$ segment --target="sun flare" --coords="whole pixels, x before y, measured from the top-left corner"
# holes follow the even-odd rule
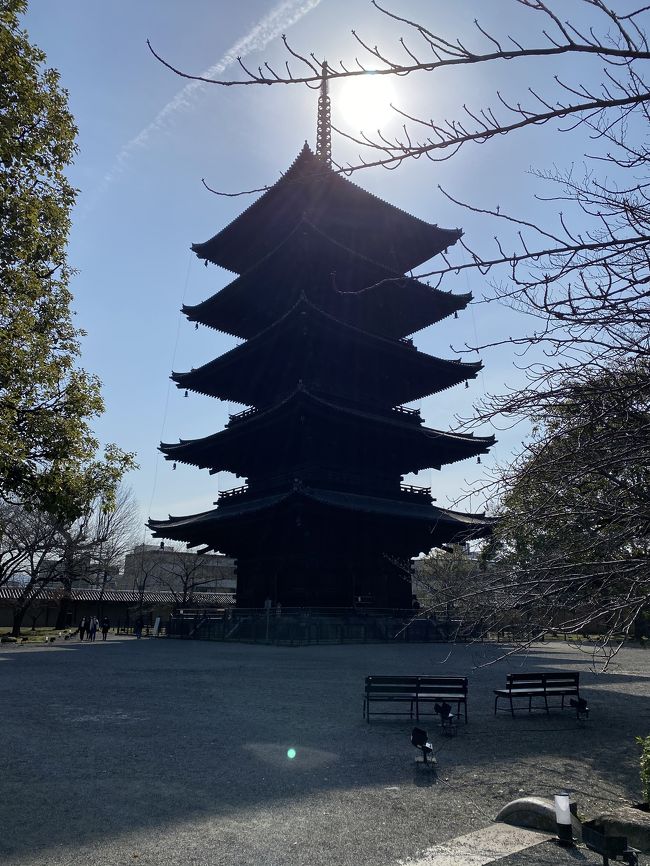
[[[334,102],[335,110],[339,111],[347,126],[355,133],[361,131],[371,134],[383,127],[394,113],[390,106],[394,95],[393,86],[388,76],[369,73],[364,75],[346,79],[341,86],[340,94],[336,95]]]

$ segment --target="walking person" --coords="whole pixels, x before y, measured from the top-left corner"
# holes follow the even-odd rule
[[[89,639],[93,642],[95,641],[98,624],[98,619],[94,615],[90,620],[88,631],[89,631]]]
[[[105,616],[102,620],[101,623],[102,640],[104,641],[107,639],[107,635],[110,627],[110,622],[109,618]]]
[[[86,633],[87,625],[86,618],[83,616],[78,626],[79,640],[83,641]]]
[[[142,617],[138,617],[135,623],[134,630],[134,634],[138,640],[142,635],[142,631],[144,623]]]

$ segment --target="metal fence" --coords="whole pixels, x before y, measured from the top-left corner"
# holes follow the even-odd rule
[[[442,642],[473,639],[480,636],[457,620],[442,621],[417,615],[411,610],[370,610],[360,613],[352,609],[284,609],[278,614],[276,610],[238,609],[227,611],[194,611],[186,609],[175,614],[167,624],[167,636],[176,638],[290,645],[381,642]]]

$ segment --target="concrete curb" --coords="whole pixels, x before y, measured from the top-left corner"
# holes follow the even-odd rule
[[[511,801],[502,808],[496,817],[495,821],[517,826],[554,833],[556,832],[555,808],[552,802],[543,798],[530,796]],[[572,815],[572,826],[574,838],[581,839],[582,834],[581,823],[576,817]]]

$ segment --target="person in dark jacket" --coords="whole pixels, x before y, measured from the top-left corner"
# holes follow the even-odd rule
[[[79,638],[82,642],[85,636],[87,627],[86,622],[86,618],[82,617],[78,627]]]
[[[102,640],[106,641],[107,636],[110,626],[110,622],[109,618],[105,616],[102,620],[101,623]]]

